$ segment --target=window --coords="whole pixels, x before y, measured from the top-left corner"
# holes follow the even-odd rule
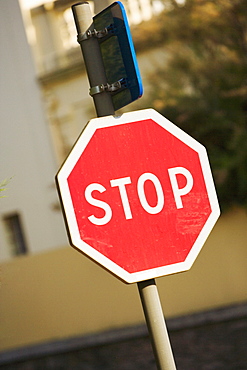
[[[77,36],[77,34],[74,20],[72,12],[70,8],[68,8],[63,12],[60,26],[61,34],[63,45],[66,50],[70,49],[74,47],[78,47]]]
[[[4,224],[6,231],[7,240],[9,245],[10,245],[11,251],[13,255],[17,255],[26,254],[27,252],[27,247],[24,235],[23,228],[22,228],[20,215],[18,213],[14,213],[3,218]]]

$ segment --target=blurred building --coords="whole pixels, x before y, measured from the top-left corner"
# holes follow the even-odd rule
[[[76,41],[76,33],[71,10],[72,1],[66,0],[48,1],[32,0],[20,0],[21,9],[17,0],[0,0],[0,42],[1,54],[0,87],[1,91],[0,108],[1,133],[0,138],[0,180],[9,179],[4,198],[0,198],[0,271],[1,277],[0,300],[0,318],[1,322],[0,351],[5,352],[60,340],[143,324],[143,316],[136,287],[124,284],[68,246],[67,237],[54,183],[54,177],[59,167],[86,123],[95,116],[93,104],[88,92],[89,88],[80,49]],[[159,279],[158,284],[165,315],[170,318],[246,302],[246,262],[247,216],[242,210],[235,209],[221,217],[195,264],[189,272]],[[125,5],[131,26],[137,25],[163,10],[165,2],[156,0],[125,0]],[[148,90],[147,74],[164,60],[165,51],[161,48],[151,48],[147,51],[139,51],[138,58],[146,92]],[[89,1],[93,13],[97,13],[110,3],[106,0]],[[133,104],[128,109],[142,106]]]
[[[2,13],[7,26],[2,23],[3,32],[1,37],[3,50],[13,49],[17,56],[13,57],[6,52],[3,56],[2,63],[2,86],[6,86],[1,103],[3,107],[3,114],[8,115],[10,111],[14,119],[3,129],[8,131],[12,141],[19,139],[22,128],[21,119],[25,121],[25,126],[29,134],[23,137],[27,142],[19,147],[21,154],[18,156],[18,147],[14,143],[15,151],[10,151],[11,141],[4,140],[4,135],[0,136],[3,141],[1,149],[5,158],[4,166],[1,172],[4,179],[13,177],[9,185],[13,191],[15,186],[19,186],[18,195],[9,197],[2,202],[3,221],[0,226],[4,236],[1,241],[1,260],[8,260],[12,255],[45,250],[67,242],[64,232],[53,182],[54,173],[65,158],[78,136],[89,119],[95,117],[94,108],[89,92],[89,88],[80,48],[77,42],[77,37],[71,7],[74,2],[69,0],[45,1],[47,2],[21,0],[22,12],[26,30],[14,4],[6,5]],[[134,20],[134,15],[139,15],[135,20],[140,22],[141,18],[147,19],[144,9],[157,9],[148,1],[127,2],[127,9]],[[39,232],[33,225],[37,220],[33,218],[33,204],[40,203],[37,213],[44,220],[43,226],[46,230],[41,240]],[[91,1],[92,14],[107,5],[107,1]],[[22,82],[26,87],[28,96],[23,96],[22,90],[12,89],[17,80]],[[33,174],[39,171],[42,178],[38,184],[33,184],[38,179]],[[46,165],[43,171],[44,163],[37,169],[37,155]],[[22,34],[14,32],[17,26],[22,29]],[[25,173],[27,166],[33,167],[31,172]],[[3,15],[8,12],[12,23]],[[29,113],[35,115],[35,123],[33,117],[25,117]],[[16,94],[14,107],[11,95]],[[40,146],[31,144],[37,139]],[[46,176],[44,171],[50,171],[52,175]],[[18,117],[19,124],[15,125],[16,120],[14,114]],[[17,174],[15,166],[22,175]],[[43,184],[49,178],[49,184]],[[36,194],[35,189],[43,194]],[[24,98],[26,107],[24,112]],[[35,196],[35,203],[31,200]],[[13,22],[19,17],[16,24]],[[29,44],[25,41],[28,37]],[[14,68],[15,75],[11,72]],[[47,229],[44,225],[47,221]]]
[[[36,72],[45,103],[46,115],[49,119],[49,125],[57,160],[60,164],[68,152],[88,119],[95,116],[92,104],[92,100],[89,96],[87,78],[84,67],[80,48],[77,42],[77,35],[71,8],[74,1],[66,0],[49,1],[34,8],[28,8],[24,6],[29,4],[28,0],[23,0],[23,13],[26,20],[27,28],[27,33],[33,54],[36,68]],[[163,1],[139,0],[131,1],[123,1],[128,15],[130,24],[137,24],[145,20],[149,20],[153,16],[163,10]],[[89,1],[92,10],[92,14],[96,14],[110,4],[112,1],[105,0],[103,1]]]
[[[51,248],[57,248],[66,242],[64,228],[60,214],[57,210],[57,198],[53,180],[57,165],[50,135],[48,122],[41,97],[41,92],[34,66],[30,48],[27,42],[25,30],[18,2],[12,0],[7,2],[1,0],[1,68],[0,72],[1,80],[1,93],[0,108],[1,130],[0,140],[1,160],[0,168],[1,180],[9,179],[6,192],[7,198],[1,198],[0,247],[1,261],[9,260],[17,255],[41,252]]]

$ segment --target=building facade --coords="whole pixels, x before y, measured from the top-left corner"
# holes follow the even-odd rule
[[[66,243],[65,231],[60,212],[57,212],[57,196],[53,179],[57,166],[50,136],[48,122],[44,112],[39,84],[38,84],[30,48],[28,44],[19,5],[15,0],[9,1],[1,1],[1,81],[0,85],[1,91],[0,112],[1,130],[0,141],[1,159],[0,166],[1,182],[7,178],[8,183],[5,193],[6,197],[1,198],[0,213],[0,232],[1,236],[0,241],[1,261],[6,261],[17,255],[41,252],[51,248],[57,248]]]

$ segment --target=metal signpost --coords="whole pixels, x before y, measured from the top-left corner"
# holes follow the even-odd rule
[[[158,368],[162,370],[174,370],[175,365],[157,289],[154,278],[161,276],[187,270],[191,267],[201,248],[219,216],[219,207],[205,148],[154,110],[150,109],[127,113],[119,117],[114,117],[114,111],[136,99],[142,94],[142,86],[126,17],[122,4],[118,1],[94,17],[93,22],[88,2],[75,4],[72,8],[78,33],[78,38],[84,58],[90,85],[90,92],[93,97],[98,117],[89,122],[56,177],[57,185],[63,207],[71,244],[127,283],[137,283],[150,336]],[[111,64],[116,52],[116,72]],[[114,53],[107,56],[107,47]]]
[[[87,2],[75,4],[72,8],[78,34],[78,42],[80,43],[89,80],[90,86],[90,94],[93,98],[98,116],[112,115],[115,111],[137,99],[142,95],[143,91],[141,79],[130,31],[125,11],[121,2],[117,1],[107,8],[92,18],[89,5]]]

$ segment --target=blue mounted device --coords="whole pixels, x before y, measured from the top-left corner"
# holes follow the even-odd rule
[[[143,88],[132,39],[130,30],[126,14],[123,4],[119,1],[115,2],[92,18],[96,30],[101,30],[101,37],[98,38],[107,79],[112,97],[114,109],[117,110],[137,99],[141,97],[143,93]]]

